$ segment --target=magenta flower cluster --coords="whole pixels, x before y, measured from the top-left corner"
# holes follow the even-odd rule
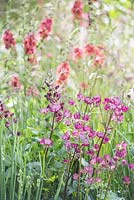
[[[124,116],[123,114],[129,110],[129,108],[123,104],[120,98],[118,97],[113,97],[111,98],[105,98],[103,103],[104,105],[104,109],[108,111],[111,111],[113,114],[112,118],[113,120],[118,122],[122,122],[123,118],[124,120]]]
[[[77,170],[72,176],[75,181],[80,177],[84,177],[86,184],[95,184],[101,182],[102,174],[108,171],[113,171],[117,169],[121,165],[127,165],[131,171],[134,169],[134,163],[128,164],[126,159],[127,155],[127,143],[124,141],[116,145],[115,149],[113,149],[112,155],[104,153],[106,154],[102,155],[101,153],[102,147],[110,142],[112,133],[112,129],[110,127],[113,120],[116,122],[121,123],[124,118],[124,114],[130,109],[125,105],[124,105],[119,97],[104,98],[106,99],[102,100],[100,96],[89,97],[79,93],[76,100],[72,99],[68,100],[68,105],[62,102],[62,97],[60,89],[58,86],[50,85],[47,83],[48,90],[45,96],[48,103],[47,107],[43,108],[40,112],[44,114],[50,113],[54,116],[54,120],[57,124],[61,122],[65,124],[68,130],[63,134],[62,139],[64,143],[65,147],[67,153],[64,159],[64,163],[68,165],[72,160],[72,156],[70,157],[68,155],[74,155],[75,160],[79,162],[81,156],[84,155],[84,159],[86,160],[86,165]],[[92,123],[92,111],[98,109],[100,112],[100,106],[103,111],[107,113],[108,119],[106,119],[109,123],[103,123],[108,125],[105,126],[103,131],[94,130]],[[46,137],[40,140],[40,144],[44,145],[48,147],[52,147],[53,143],[52,137],[50,138]],[[129,178],[123,178],[123,183],[128,184],[129,182]],[[67,106],[68,109],[64,108]]]
[[[5,127],[8,128],[11,126],[13,120],[14,123],[18,122],[17,121],[15,117],[14,118],[14,113],[8,110],[5,105],[1,100],[0,102],[0,117],[1,121],[3,118],[5,122]]]

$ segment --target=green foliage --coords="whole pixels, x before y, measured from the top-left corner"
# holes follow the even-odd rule
[[[88,176],[86,173],[77,180],[73,180],[73,175],[78,173],[82,169],[89,166],[90,156],[83,151],[82,155],[76,156],[73,151],[67,152],[62,137],[68,131],[72,131],[74,125],[66,126],[64,122],[57,123],[55,120],[53,125],[53,113],[47,113],[43,114],[39,111],[49,105],[44,96],[47,91],[42,89],[45,77],[51,80],[53,86],[57,77],[56,68],[59,64],[65,61],[69,61],[71,66],[71,74],[68,83],[63,89],[63,100],[66,109],[70,109],[73,114],[77,111],[81,113],[88,113],[91,118],[88,125],[98,132],[105,132],[109,117],[109,114],[101,108],[88,109],[82,102],[78,107],[72,107],[67,104],[68,100],[73,98],[76,102],[76,94],[80,91],[86,96],[93,96],[100,95],[102,98],[112,96],[119,96],[130,109],[125,115],[125,118],[122,124],[117,124],[112,121],[110,125],[111,131],[110,135],[111,141],[107,144],[102,146],[100,153],[102,157],[106,154],[114,155],[116,145],[123,140],[128,144],[127,150],[128,152],[127,159],[129,163],[134,163],[134,114],[133,110],[134,106],[134,99],[127,96],[128,91],[133,85],[133,54],[134,50],[133,45],[133,10],[134,0],[106,0],[94,3],[89,6],[86,0],[83,10],[85,15],[91,18],[91,24],[86,29],[78,20],[74,19],[71,12],[71,7],[74,1],[52,0],[43,1],[38,4],[36,0],[25,0],[21,1],[13,0],[7,2],[0,2],[0,34],[1,38],[0,43],[0,98],[17,119],[15,124],[12,120],[9,128],[4,127],[6,119],[0,114],[0,200],[52,200],[69,200],[73,199],[82,200],[130,200],[134,199],[134,194],[133,181],[134,175],[133,171],[120,163],[117,170],[113,172],[106,170],[101,172],[100,177],[103,181],[101,183],[89,184],[85,181]],[[35,64],[28,63],[28,56],[25,54],[23,42],[28,33],[35,32],[37,34],[41,19],[45,16],[50,16],[53,20],[53,30],[48,39],[40,41],[37,45],[37,57],[39,61]],[[84,58],[81,60],[75,61],[71,58],[73,47],[83,47],[88,43],[103,49],[107,61],[103,66],[94,64],[94,55],[89,58]],[[5,49],[3,41],[3,34],[6,29],[11,29],[16,39],[16,50],[12,49]],[[12,77],[17,74],[21,84],[21,89],[15,89],[11,83]],[[53,140],[53,146],[49,148],[39,143],[42,138],[48,138]],[[28,95],[28,88],[37,88],[38,95]],[[126,186],[123,182],[123,176],[130,176],[131,184]],[[94,144],[101,141],[91,139],[90,143],[90,147],[94,148]],[[77,143],[75,136],[71,141]],[[80,150],[84,150],[82,148],[79,143]],[[84,22],[89,21],[86,18]]]

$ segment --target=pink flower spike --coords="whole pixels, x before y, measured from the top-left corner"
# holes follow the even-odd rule
[[[52,30],[52,23],[53,23],[51,18],[45,18],[41,23],[39,28],[38,33],[41,39],[47,38]]]
[[[75,19],[82,19],[83,13],[83,4],[81,0],[76,0],[74,3],[73,7],[72,8],[72,13]]]
[[[7,30],[4,32],[3,39],[5,46],[6,49],[10,49],[11,47],[15,47],[16,43],[16,41],[14,37],[12,32],[9,30]]]

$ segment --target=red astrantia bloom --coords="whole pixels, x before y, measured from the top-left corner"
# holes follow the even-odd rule
[[[52,30],[52,19],[50,18],[45,18],[41,23],[39,28],[38,33],[41,39],[42,38],[43,39],[48,37],[50,33]]]
[[[69,78],[71,68],[70,67],[70,66],[68,62],[64,62],[60,64],[57,69],[56,74],[57,72],[57,77],[56,84],[61,85],[65,84],[65,82],[66,84]]]
[[[8,49],[12,47],[15,47],[16,43],[15,39],[12,32],[10,30],[6,30],[4,33],[3,38],[6,50],[7,49]]]
[[[83,4],[81,0],[76,0],[74,3],[73,8],[72,6],[72,10],[73,16],[77,19],[81,19],[82,18],[83,10]]]

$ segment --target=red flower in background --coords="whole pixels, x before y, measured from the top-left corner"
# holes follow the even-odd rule
[[[36,50],[36,39],[34,33],[32,33],[28,35],[24,40],[24,46],[25,54],[29,55],[34,54],[35,54]]]
[[[64,62],[60,64],[57,69],[56,74],[57,72],[57,77],[56,84],[60,85],[63,84],[67,83],[70,73],[71,68],[70,67],[69,63],[68,62]]]
[[[84,90],[89,88],[89,84],[85,82],[81,82],[80,85],[80,89]]]
[[[105,56],[102,52],[101,52],[97,54],[95,58],[94,63],[96,65],[103,65],[105,62],[106,57]]]
[[[94,45],[90,44],[87,44],[85,47],[85,53],[89,56],[94,56],[94,64],[97,65],[103,65],[105,61],[106,57],[104,53],[104,48],[99,46],[98,47]]]
[[[83,58],[83,50],[81,48],[75,47],[77,48],[74,48],[72,55],[72,59],[75,61],[76,61]]]
[[[83,4],[81,0],[76,0],[74,3],[72,10],[72,11],[74,18],[79,19],[81,19],[83,16]]]
[[[18,75],[14,75],[10,81],[10,85],[15,89],[21,89],[22,87],[22,83],[21,85],[20,79]]]
[[[36,64],[37,63],[36,54],[35,56],[36,50],[37,41],[34,34],[35,33],[31,33],[28,35],[27,36],[24,40],[24,50],[26,55],[28,55],[28,60],[31,64],[32,63]]]
[[[48,37],[49,34],[52,30],[52,19],[50,18],[45,18],[41,23],[39,28],[38,33],[41,39],[42,38],[43,39]]]
[[[97,55],[99,52],[99,48],[94,45],[90,44],[87,44],[85,47],[85,53],[90,56],[95,55]]]
[[[76,0],[74,3],[74,4],[71,11],[72,11],[72,12],[74,19],[78,20],[79,21],[79,25],[84,27],[88,27],[89,25],[89,18],[87,13],[84,13],[84,8],[83,10],[84,7],[83,2],[80,0]]]
[[[39,96],[39,90],[38,92],[37,88],[33,87],[29,87],[27,90],[26,94],[28,95],[26,96],[35,96],[33,97]]]
[[[16,43],[15,39],[12,32],[10,30],[6,30],[4,33],[3,38],[6,50],[7,49],[8,49],[12,47],[15,47]]]

